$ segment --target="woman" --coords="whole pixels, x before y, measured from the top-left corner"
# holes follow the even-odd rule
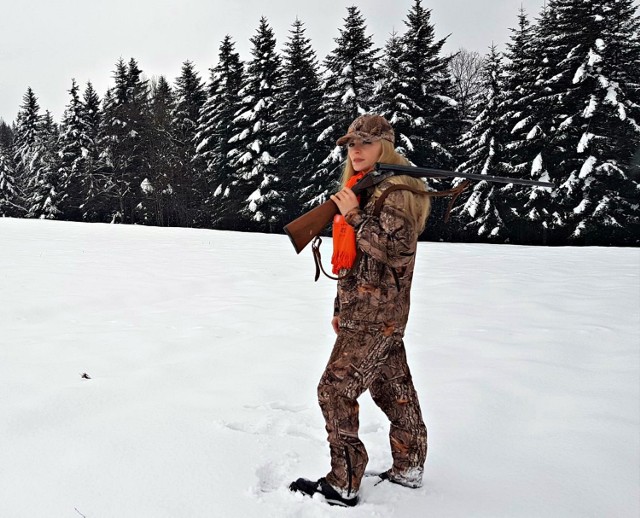
[[[334,240],[333,271],[340,275],[332,325],[338,337],[318,388],[319,403],[325,418],[331,457],[331,472],[317,481],[298,479],[289,489],[311,495],[320,492],[330,504],[352,506],[358,503],[358,493],[368,459],[365,447],[358,437],[358,397],[368,389],[373,399],[390,420],[390,441],[394,465],[379,478],[413,488],[420,487],[427,450],[427,433],[407,363],[403,340],[410,304],[410,291],[418,238],[429,214],[430,204],[423,181],[406,176],[393,176],[372,189],[359,201],[350,188],[357,178],[373,170],[376,162],[408,164],[407,160],[394,150],[394,130],[382,116],[369,114],[357,118],[336,144],[347,146],[348,156],[343,176],[343,189],[331,197],[338,207],[344,220],[334,221]]]

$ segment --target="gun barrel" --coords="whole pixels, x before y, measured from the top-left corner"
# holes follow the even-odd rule
[[[437,177],[462,178],[477,181],[487,181],[497,183],[511,184],[552,188],[556,187],[553,183],[543,181],[505,177],[481,174],[456,172],[430,168],[426,168],[380,163],[376,163],[376,170],[380,172],[394,172],[416,177],[424,177],[439,178]]]

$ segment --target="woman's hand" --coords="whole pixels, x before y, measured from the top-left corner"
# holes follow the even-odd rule
[[[340,333],[339,332],[339,327],[340,319],[339,315],[337,315],[332,318],[331,324],[336,334]]]
[[[330,196],[330,199],[335,202],[343,216],[355,208],[359,207],[359,203],[357,197],[350,188],[346,187],[340,191],[335,194]]]

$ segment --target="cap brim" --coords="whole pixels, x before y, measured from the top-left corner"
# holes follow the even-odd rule
[[[346,134],[338,139],[336,142],[337,147],[338,146],[342,146],[346,144],[355,137],[354,136],[353,134]]]
[[[336,146],[342,146],[349,143],[352,140],[357,139],[362,140],[366,140],[372,142],[379,140],[383,140],[381,136],[377,136],[365,134],[355,133],[349,133],[339,138],[336,142]]]

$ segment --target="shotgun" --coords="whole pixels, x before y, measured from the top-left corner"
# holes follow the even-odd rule
[[[437,169],[398,165],[377,163],[374,171],[367,174],[353,186],[352,190],[357,196],[367,189],[376,185],[393,175],[405,175],[420,178],[461,178],[471,181],[485,181],[497,183],[512,184],[550,188],[556,187],[553,183],[540,181],[504,177],[481,174],[455,172]],[[321,232],[331,221],[338,212],[338,206],[330,199],[287,224],[284,228],[292,243],[297,254],[301,252],[311,240]]]

